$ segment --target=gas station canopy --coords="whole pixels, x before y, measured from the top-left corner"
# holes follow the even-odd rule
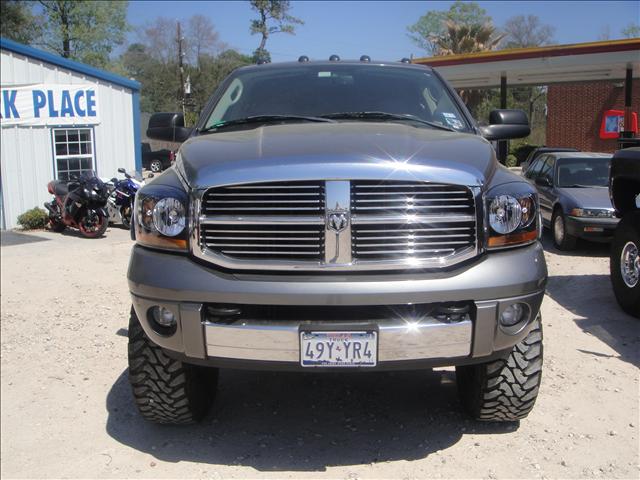
[[[507,80],[509,86],[524,85],[547,85],[558,83],[603,80],[625,80],[627,69],[631,69],[635,78],[640,77],[640,37],[631,39],[515,49],[413,59],[411,63],[427,65],[435,68],[454,88],[492,88],[501,86],[501,81]]]

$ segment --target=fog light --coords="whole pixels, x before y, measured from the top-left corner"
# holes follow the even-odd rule
[[[153,330],[160,335],[166,336],[173,335],[177,330],[177,319],[174,313],[165,307],[155,306],[148,310],[148,317],[149,323]]]
[[[500,318],[500,322],[502,326],[509,327],[514,326],[524,320],[527,315],[528,311],[528,306],[523,303],[515,303],[510,305],[501,313]]]

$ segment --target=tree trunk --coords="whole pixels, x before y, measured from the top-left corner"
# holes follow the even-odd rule
[[[61,5],[61,22],[62,26],[63,46],[63,52],[62,56],[65,58],[71,58],[71,45],[70,34],[69,27],[70,29],[68,13],[65,8]]]

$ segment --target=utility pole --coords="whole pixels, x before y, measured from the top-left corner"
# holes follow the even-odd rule
[[[179,76],[180,83],[181,101],[183,116],[186,116],[185,103],[185,92],[184,73],[183,56],[184,58],[183,47],[183,43],[184,39],[181,33],[181,26],[180,22],[177,22],[177,32],[178,54]]]

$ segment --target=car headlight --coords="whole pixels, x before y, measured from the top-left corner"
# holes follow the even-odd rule
[[[614,212],[612,209],[598,208],[585,209],[579,208],[573,208],[570,213],[571,216],[580,217],[603,218],[611,218],[614,216]]]
[[[500,248],[527,244],[537,239],[539,234],[539,214],[537,193],[527,183],[510,183],[493,188],[487,195],[487,219],[488,223],[487,248]]]
[[[187,196],[185,192],[179,189],[163,185],[149,185],[136,193],[135,206],[135,215],[136,241],[141,245],[169,250],[176,250],[185,251],[187,247],[188,224],[187,217]]]

